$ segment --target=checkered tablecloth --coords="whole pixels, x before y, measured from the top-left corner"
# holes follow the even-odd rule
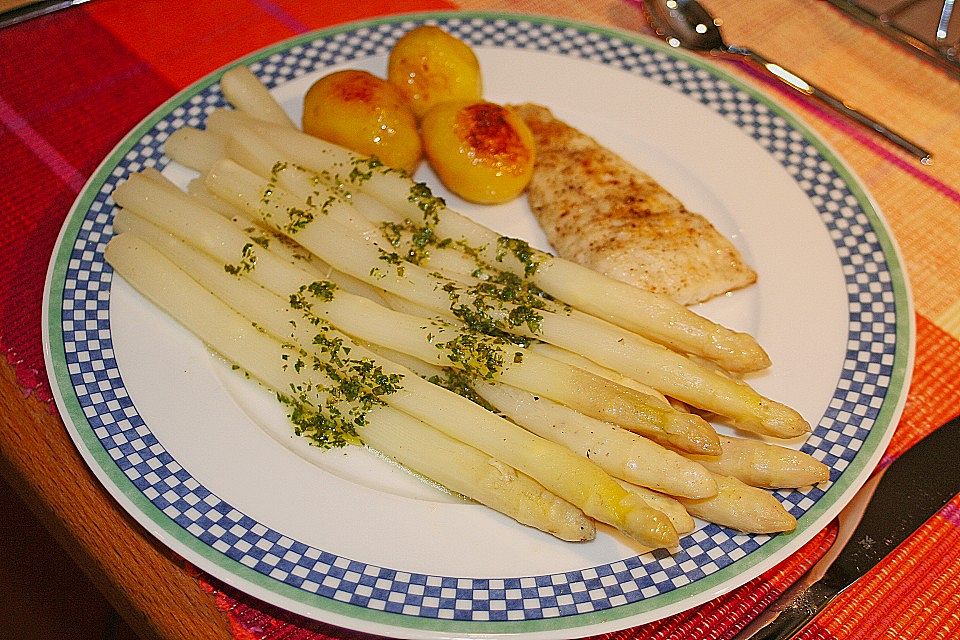
[[[0,31],[0,140],[3,249],[0,259],[0,344],[17,370],[22,389],[50,401],[40,339],[43,278],[58,231],[73,200],[101,160],[140,119],[180,89],[227,62],[273,42],[331,24],[396,12],[452,8],[448,3],[432,0],[395,0],[385,3],[261,1],[239,2],[154,0],[138,3],[98,0],[89,4]],[[794,96],[745,65],[729,62],[728,69],[793,108],[830,141],[858,171],[881,205],[903,250],[915,292],[917,344],[913,382],[901,424],[883,462],[888,462],[933,428],[960,411],[960,191],[960,173],[955,168],[928,172],[817,106]],[[948,639],[960,626],[955,610],[960,594],[960,545],[955,500],[864,580],[829,607],[803,638],[919,637]],[[779,566],[733,592],[697,608],[645,626],[606,636],[613,638],[729,638],[825,553],[836,532],[829,527]],[[197,577],[229,617],[237,638],[301,639],[357,637],[354,633],[315,623],[267,606],[198,572]],[[461,8],[493,8],[553,13],[625,29],[647,30],[631,3],[461,2]],[[938,103],[924,105],[932,126],[945,125],[960,148],[960,112],[942,114]],[[754,5],[754,14],[737,16],[763,34],[762,5]],[[822,7],[807,13],[789,12],[799,22],[823,19]]]

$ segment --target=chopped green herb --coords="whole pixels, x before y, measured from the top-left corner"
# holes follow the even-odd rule
[[[295,434],[308,439],[311,444],[323,448],[337,447],[360,443],[361,439],[356,430],[367,423],[367,415],[370,410],[384,404],[383,397],[402,389],[402,374],[387,374],[370,358],[350,358],[351,348],[344,344],[344,338],[335,333],[310,312],[310,305],[305,303],[302,293],[312,287],[317,290],[317,297],[322,297],[329,289],[321,282],[303,288],[291,298],[291,307],[302,311],[309,321],[320,329],[312,341],[317,350],[311,355],[300,348],[293,366],[297,374],[312,370],[324,374],[330,384],[318,385],[311,382],[301,385],[292,385],[289,393],[277,393],[278,400],[290,410],[288,417],[293,422]],[[290,357],[284,354],[284,361]]]
[[[536,273],[540,263],[536,259],[540,252],[534,249],[525,241],[518,239],[504,236],[497,239],[497,253],[496,258],[498,262],[502,262],[503,258],[508,254],[512,254],[524,267],[524,274],[528,277]]]
[[[314,220],[314,214],[313,210],[303,209],[296,207],[292,207],[287,210],[288,217],[288,221],[283,227],[286,232],[292,235],[302,231],[308,224]]]
[[[375,171],[385,173],[389,171],[380,160],[374,157],[364,157],[362,158],[357,158],[352,161],[352,168],[348,177],[350,182],[358,185],[369,180]]]
[[[409,202],[416,204],[423,213],[423,219],[425,224],[429,227],[436,226],[439,222],[439,214],[446,206],[444,199],[433,194],[429,187],[424,183],[414,183],[410,188],[408,199]]]
[[[258,245],[265,249],[269,248],[270,238],[264,234],[254,235],[249,236],[252,241]]]
[[[461,371],[450,369],[446,369],[442,375],[434,375],[426,379],[430,382],[454,392],[466,398],[488,410],[496,414],[501,415],[498,409],[482,398],[473,388],[474,380],[469,374]]]
[[[334,294],[338,287],[335,283],[325,280],[321,280],[306,285],[307,288],[313,296],[325,302],[329,302],[333,299]]]
[[[454,338],[446,342],[437,344],[437,348],[442,349],[450,362],[455,364],[474,377],[489,380],[494,378],[502,371],[504,364],[505,348],[509,343],[499,338],[471,331],[462,331]]]
[[[251,242],[245,244],[241,250],[241,258],[239,263],[235,265],[229,264],[224,264],[224,270],[231,275],[239,275],[250,272],[256,266],[257,256],[254,250],[254,244]]]
[[[404,269],[403,265],[404,261],[398,253],[388,253],[380,249],[379,261],[380,260],[396,267],[396,274],[400,277],[404,277]],[[370,275],[373,275],[372,271]]]
[[[307,298],[310,293],[310,298],[324,302],[328,302],[332,300],[337,289],[337,285],[331,281],[321,280],[299,287],[297,292],[289,295],[288,300],[289,306],[293,309],[303,311],[305,315],[312,310],[312,300]],[[318,317],[311,314],[308,318],[314,325],[319,323]],[[295,320],[289,322],[295,327]]]

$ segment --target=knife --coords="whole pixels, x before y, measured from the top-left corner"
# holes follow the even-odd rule
[[[839,530],[834,544],[824,557],[732,640],[786,640],[804,629],[829,602],[871,569],[938,511],[960,491],[960,467],[956,462],[960,444],[960,415],[924,438],[887,467],[873,475],[838,516]]]

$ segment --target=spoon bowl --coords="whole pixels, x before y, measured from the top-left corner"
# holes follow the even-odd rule
[[[719,29],[720,21],[714,18],[695,0],[645,0],[643,4],[647,14],[647,18],[659,36],[675,47],[682,47],[690,50],[725,53],[727,46]]]

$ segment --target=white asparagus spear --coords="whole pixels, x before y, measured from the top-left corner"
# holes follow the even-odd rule
[[[244,245],[252,239],[263,248],[269,247],[271,253],[291,264],[309,273],[316,279],[330,280],[352,294],[367,297],[381,305],[384,301],[380,290],[364,282],[336,270],[287,237],[265,228],[228,203],[208,192],[202,182],[195,179],[188,184],[187,195],[199,204],[220,214],[235,224],[247,237],[243,240]],[[176,199],[182,199],[184,194],[174,184],[167,182],[175,190],[170,194]],[[132,180],[138,179],[133,175]]]
[[[590,539],[594,528],[578,509],[546,491],[531,479],[507,469],[503,464],[480,452],[440,433],[404,413],[384,405],[366,413],[363,434],[378,450],[423,475],[439,482],[441,477],[448,488],[497,509],[526,524],[540,528],[567,540]],[[304,377],[281,365],[292,350],[256,327],[217,299],[168,260],[129,234],[113,237],[106,250],[107,260],[132,286],[172,316],[211,348],[276,392],[287,392],[293,386],[305,386]],[[420,437],[427,437],[429,446],[421,446]]]
[[[203,182],[202,178],[193,178],[187,185],[185,192],[204,206],[215,211],[228,218],[238,215],[237,209],[228,203],[214,195],[207,189]]]
[[[700,456],[693,454],[684,454],[689,458],[697,461],[714,473],[734,477],[751,486],[774,489],[785,488],[797,488],[812,485],[829,479],[829,468],[817,459],[803,452],[774,444],[751,439],[720,436],[722,450],[719,456]]]
[[[665,297],[645,291],[602,275],[576,264],[533,249],[523,243],[507,242],[491,230],[444,206],[442,202],[426,193],[424,185],[416,185],[400,172],[378,169],[345,149],[294,130],[277,127],[229,112],[217,111],[208,117],[208,128],[227,134],[240,126],[267,138],[283,149],[285,156],[301,165],[315,170],[348,175],[359,166],[366,168],[354,182],[359,189],[379,200],[416,224],[434,224],[437,237],[462,241],[481,252],[486,262],[530,279],[537,286],[574,306],[683,352],[695,354],[717,362],[729,371],[740,372],[758,370],[769,366],[769,358],[751,336],[725,328],[702,317]],[[510,246],[522,248],[525,255],[519,259],[516,251],[509,250]]]
[[[718,492],[715,496],[700,500],[677,497],[691,515],[748,533],[775,533],[793,530],[796,526],[796,520],[771,493],[745,484],[735,478],[714,474]]]
[[[693,519],[681,503],[672,497],[622,479],[611,473],[620,486],[643,499],[651,509],[655,509],[667,516],[679,535],[690,533],[696,527]],[[464,393],[475,402],[485,403],[484,399],[477,395],[473,388],[463,389],[458,380],[451,385],[450,370],[427,363],[394,350],[379,345],[367,344],[368,348],[386,358],[406,367],[421,377],[434,383],[446,386],[457,386],[457,393]]]
[[[677,411],[665,403],[551,359],[532,354],[517,359],[514,354],[523,350],[495,339],[476,336],[476,348],[497,360],[502,369],[498,375],[504,382],[553,399],[599,419],[613,422],[681,450],[707,453],[718,452],[718,440],[711,426],[697,416]],[[134,176],[115,190],[114,199],[128,209],[117,214],[117,221],[128,219],[133,211],[220,260],[223,268],[236,273],[243,273],[280,296],[288,296],[317,279],[313,275],[275,256],[218,215],[197,205],[184,196],[174,196]],[[450,359],[468,346],[455,326],[443,326],[438,322],[394,312],[370,301],[343,293],[316,308],[329,319],[354,335],[410,354],[430,362],[461,367],[471,364],[461,356]]]
[[[674,498],[642,486],[628,482],[611,474],[623,488],[643,499],[648,506],[659,511],[667,516],[677,532],[681,535],[691,532],[695,527],[695,522],[680,502]],[[451,370],[434,365],[428,364],[420,360],[382,346],[369,344],[365,346],[384,357],[410,369],[422,377],[436,384],[447,384],[451,381],[450,376]],[[472,388],[465,390],[459,388],[457,392],[475,393]],[[480,403],[485,401],[478,396],[473,400]]]
[[[558,443],[596,463],[613,477],[625,481],[631,486],[638,485],[668,494],[699,498],[709,497],[716,493],[716,485],[710,473],[698,464],[689,465],[689,460],[650,441],[611,424],[591,418],[548,399],[502,383],[457,378],[449,369],[425,363],[400,352],[374,344],[372,350],[410,369],[424,378],[452,389],[494,410],[534,433]]]
[[[543,340],[564,348],[579,350],[587,357],[624,375],[650,385],[666,395],[723,416],[741,428],[783,438],[795,437],[809,430],[809,425],[795,410],[760,395],[747,385],[717,372],[668,349],[612,324],[573,310],[567,313],[553,313],[529,305],[520,305],[497,298],[498,293],[478,292],[469,287],[465,289],[427,270],[405,262],[396,254],[389,254],[343,225],[323,215],[306,215],[294,206],[288,219],[274,210],[274,203],[286,199],[278,190],[262,183],[262,179],[231,161],[222,161],[207,174],[206,185],[216,194],[281,232],[289,235],[339,270],[439,311],[451,310],[466,322]]]
[[[558,445],[538,437],[483,409],[461,396],[426,382],[408,370],[384,359],[353,343],[347,337],[319,324],[306,306],[289,303],[244,278],[231,276],[214,261],[183,244],[184,251],[177,256],[180,268],[147,243],[127,232],[118,247],[132,247],[142,264],[150,264],[155,277],[173,279],[168,271],[175,269],[215,290],[217,295],[261,330],[279,337],[290,335],[294,344],[306,349],[316,344],[332,365],[349,356],[351,362],[361,361],[367,368],[374,367],[378,374],[402,381],[392,392],[377,399],[405,412],[531,476],[557,495],[568,500],[588,515],[613,526],[645,546],[656,548],[674,546],[678,536],[664,516],[627,492],[598,467]],[[292,371],[308,370],[324,390],[337,383],[323,378],[324,368],[318,368],[317,355],[303,356],[294,352],[288,362]],[[203,303],[213,308],[216,299],[208,293],[210,300]]]
[[[668,402],[667,398],[658,391],[649,386],[645,385],[598,364],[579,354],[548,343],[536,342],[529,345],[529,349],[540,354],[585,370],[618,384],[658,398],[664,402]]]
[[[230,103],[249,116],[284,127],[295,129],[295,125],[280,105],[275,101],[261,81],[246,66],[236,66],[224,72],[220,81],[221,89]]]
[[[401,245],[400,239],[394,234],[386,235],[380,221],[396,219],[396,213],[380,201],[358,189],[352,189],[349,177],[308,169],[287,158],[281,149],[268,140],[245,128],[236,128],[231,130],[224,148],[227,158],[265,179],[274,182],[283,189],[301,199],[311,198],[327,199],[329,193],[338,194],[340,199],[353,207],[348,224],[384,246],[380,236],[392,243],[395,248]],[[432,266],[449,268],[458,274],[469,275],[476,269],[476,262],[466,257],[459,251],[442,251],[439,258],[431,261]],[[404,245],[416,244],[417,239],[405,238]]]
[[[614,477],[672,495],[694,498],[706,498],[716,494],[716,484],[710,474],[701,466],[647,439],[605,422],[591,418],[550,400],[504,384],[477,381],[472,386],[476,393],[500,412],[525,428],[545,438],[550,439],[593,461]]]
[[[582,511],[548,491],[533,479],[498,460],[456,440],[404,413],[383,407],[384,418],[376,420],[376,428],[365,428],[360,432],[365,444],[448,489],[473,499],[526,525],[535,527],[566,541],[586,541],[595,538],[595,524]]]
[[[200,172],[206,172],[214,164],[225,156],[227,138],[215,134],[210,132],[186,126],[183,126],[172,133],[164,143],[163,148],[167,156],[183,165]]]
[[[623,480],[619,480],[621,486],[640,497],[652,508],[664,513],[670,520],[679,535],[684,535],[693,531],[697,525],[684,506],[675,498],[652,490],[642,486],[632,484]]]

